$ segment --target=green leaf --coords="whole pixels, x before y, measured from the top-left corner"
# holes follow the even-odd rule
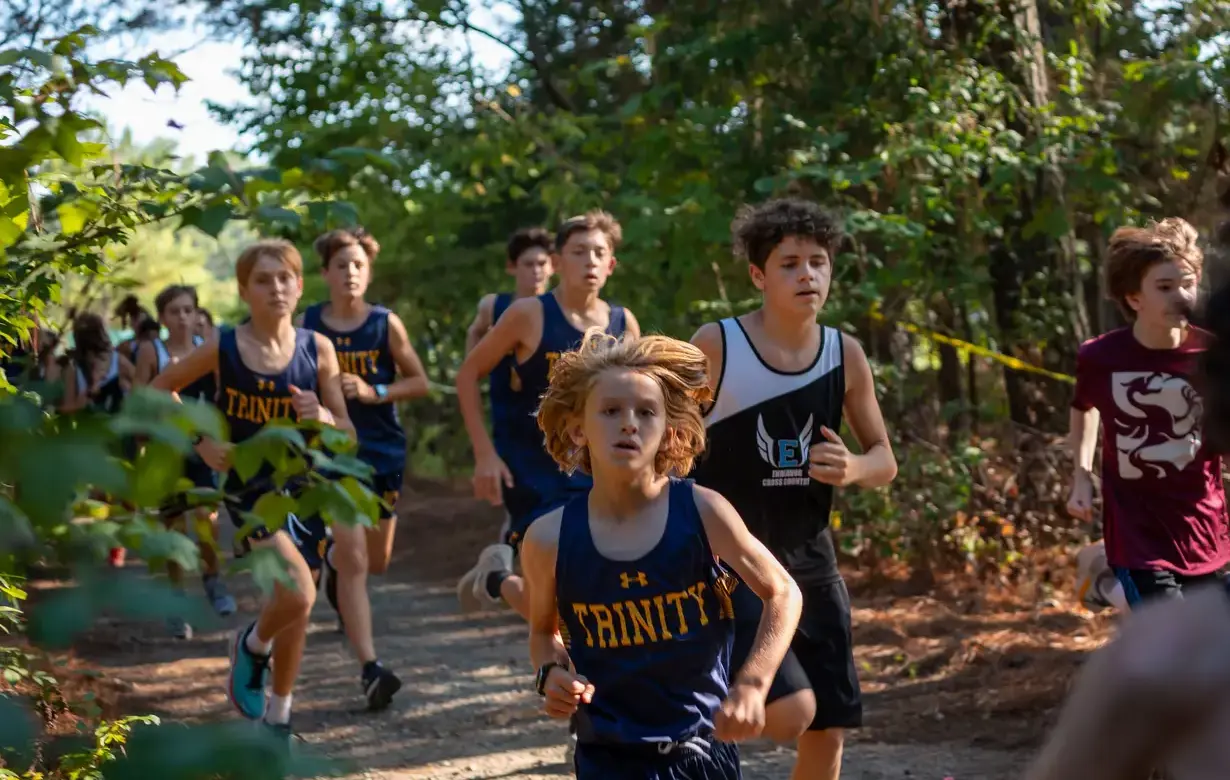
[[[264,448],[261,443],[250,439],[234,446],[230,455],[231,464],[240,480],[246,483],[252,480],[260,470],[264,460]]]
[[[286,523],[288,515],[296,511],[296,501],[289,496],[276,492],[269,492],[259,498],[253,508],[253,513],[260,518],[266,528],[272,531],[282,528]]]
[[[231,569],[236,572],[248,572],[259,588],[266,593],[271,593],[276,582],[292,590],[296,587],[286,562],[275,548],[264,546],[255,546],[241,559],[232,564]]]
[[[76,234],[82,230],[90,217],[92,210],[88,210],[76,203],[66,203],[60,205],[57,210],[62,233],[69,235]]]
[[[23,704],[20,698],[0,693],[0,736],[0,757],[11,766],[25,766],[29,764],[36,733],[36,722],[33,711]]]
[[[293,211],[282,207],[265,205],[258,208],[255,213],[256,217],[262,221],[272,224],[283,224],[294,230],[298,230],[301,223],[301,219],[300,215]]]
[[[161,441],[148,441],[137,459],[133,473],[134,480],[131,498],[140,507],[154,507],[158,505],[175,490],[177,482],[183,473],[183,462],[180,455],[173,446]]]
[[[216,239],[234,215],[234,211],[231,205],[227,203],[221,203],[206,207],[196,219],[195,226],[203,232]]]
[[[81,586],[59,589],[39,604],[38,608],[29,613],[28,634],[32,641],[45,648],[62,649],[70,646],[75,636],[87,630],[93,623],[97,608],[88,590]]]

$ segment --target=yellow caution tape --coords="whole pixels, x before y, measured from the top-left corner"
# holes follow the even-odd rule
[[[1045,369],[1011,356],[1007,355],[906,322],[893,322],[882,315],[876,306],[870,313],[871,318],[878,321],[901,326],[907,331],[956,348],[959,352],[976,355],[999,363],[1012,369],[1035,374],[1071,384],[1075,384],[1075,377]]]

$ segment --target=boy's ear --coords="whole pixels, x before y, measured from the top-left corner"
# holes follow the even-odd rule
[[[756,265],[752,263],[748,263],[749,275],[755,287],[763,292],[765,283],[764,275],[764,271]]]

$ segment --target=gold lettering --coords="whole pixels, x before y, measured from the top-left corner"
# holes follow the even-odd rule
[[[606,605],[590,604],[589,609],[595,620],[598,637],[599,648],[605,648],[617,646],[618,642],[615,631],[612,612]]]
[[[239,393],[239,405],[235,415],[237,418],[246,420],[249,419],[249,412],[250,398],[247,394]]]
[[[633,631],[632,641],[636,645],[642,645],[645,641],[642,631],[649,636],[649,642],[654,643],[658,641],[657,632],[653,624],[651,608],[651,603],[649,599],[641,599],[640,603],[644,612],[638,611],[636,603],[629,601],[625,602],[628,612]]]
[[[375,374],[377,370],[377,363],[379,356],[379,350],[373,350],[368,353],[370,362],[370,374]]]
[[[226,413],[228,417],[234,417],[236,401],[239,396],[238,391],[233,388],[226,388],[227,398],[227,411]]]
[[[589,609],[585,604],[573,603],[572,607],[578,622],[585,632],[586,638],[586,647],[594,647],[594,639],[592,634],[584,619],[585,615],[589,614]]]
[[[673,636],[668,627],[665,611],[664,600],[662,594],[654,597],[653,602],[657,609],[660,624],[662,631],[662,641],[667,641],[672,640]]]
[[[688,588],[687,595],[694,599],[698,605],[699,611],[699,620],[702,627],[708,624],[709,620],[706,613],[702,595],[707,585],[703,582],[699,582]]]
[[[620,645],[626,647],[631,646],[632,643],[628,635],[627,625],[623,609],[623,604],[614,602],[611,606],[618,618],[620,631]]]
[[[679,635],[682,636],[688,634],[688,628],[683,607],[683,599],[689,595],[685,592],[674,592],[666,595],[666,602],[676,605],[679,621]]]

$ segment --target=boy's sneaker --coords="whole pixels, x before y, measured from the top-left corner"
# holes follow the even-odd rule
[[[167,623],[168,629],[172,636],[181,640],[191,640],[193,636],[192,627],[182,617],[174,616],[167,618]]]
[[[498,597],[493,597],[487,590],[487,579],[490,574],[498,572],[511,572],[513,568],[513,548],[506,544],[493,544],[482,550],[474,567],[464,574],[457,584],[457,595],[463,612],[475,612],[487,607],[496,607],[502,602]]]
[[[394,695],[400,690],[402,684],[400,680],[392,671],[385,668],[378,662],[370,662],[364,666],[361,677],[361,681],[370,711],[379,711],[387,708],[390,704]]]
[[[204,590],[216,614],[223,617],[229,616],[235,613],[237,609],[236,601],[229,593],[225,585],[217,574],[207,574],[202,577]]]
[[[237,631],[230,647],[230,669],[228,679],[228,697],[237,710],[245,717],[256,721],[263,717],[266,703],[265,694],[265,686],[269,670],[270,656],[253,654],[247,647],[246,642],[249,633],[255,629],[255,623]]]

